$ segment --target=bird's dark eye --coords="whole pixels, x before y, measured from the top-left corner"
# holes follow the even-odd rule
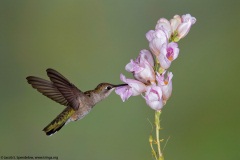
[[[106,89],[109,90],[113,88],[111,86],[107,86]]]

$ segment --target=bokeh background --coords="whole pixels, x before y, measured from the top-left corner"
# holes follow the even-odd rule
[[[61,160],[143,160],[152,159],[148,138],[152,128],[147,119],[153,122],[154,111],[149,108],[141,97],[132,97],[124,104],[116,94],[112,94],[109,98],[97,105],[90,114],[80,121],[69,124],[56,134],[48,138],[41,130],[65,108],[43,96],[27,84],[25,77],[31,75],[47,78],[45,70],[50,67],[57,70],[69,79],[83,91],[94,88],[100,82],[120,83],[119,74],[123,73],[129,77],[132,77],[124,69],[129,60],[136,57],[141,49],[148,48],[148,43],[145,37],[147,31],[154,28],[158,19],[162,17],[170,19],[176,14],[184,14],[189,13],[197,18],[197,22],[186,37],[179,42],[180,56],[172,65],[170,69],[174,74],[173,83],[173,95],[163,110],[161,121],[162,128],[161,137],[168,141],[164,150],[165,160],[200,160],[204,159],[215,160],[240,160],[240,115],[240,88],[239,81],[240,53],[239,49],[240,23],[240,2],[236,0],[189,1],[185,0],[124,0],[120,1],[108,0],[74,0],[64,1],[0,0],[0,119],[0,156],[57,156]]]

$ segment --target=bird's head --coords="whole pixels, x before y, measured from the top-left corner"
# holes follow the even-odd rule
[[[115,85],[108,83],[101,83],[94,89],[94,93],[99,95],[101,98],[102,99],[103,99],[109,96],[112,91],[117,87],[125,86],[128,84],[123,84]]]

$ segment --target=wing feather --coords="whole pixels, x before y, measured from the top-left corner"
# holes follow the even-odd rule
[[[75,110],[77,110],[81,104],[80,103],[80,98],[85,94],[81,91],[74,85],[68,81],[65,77],[55,70],[51,69],[47,69],[47,74],[54,85],[68,102],[70,107],[71,107]]]
[[[32,76],[30,76],[26,78],[29,84],[31,84],[33,88],[37,89],[39,92],[51,99],[65,106],[69,105],[68,104],[68,101],[66,100],[62,94],[57,88],[51,81],[44,80],[44,79]]]

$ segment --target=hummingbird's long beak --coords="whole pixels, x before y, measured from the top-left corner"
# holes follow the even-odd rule
[[[114,89],[115,88],[123,86],[127,86],[129,84],[120,84],[118,85],[113,85]]]

